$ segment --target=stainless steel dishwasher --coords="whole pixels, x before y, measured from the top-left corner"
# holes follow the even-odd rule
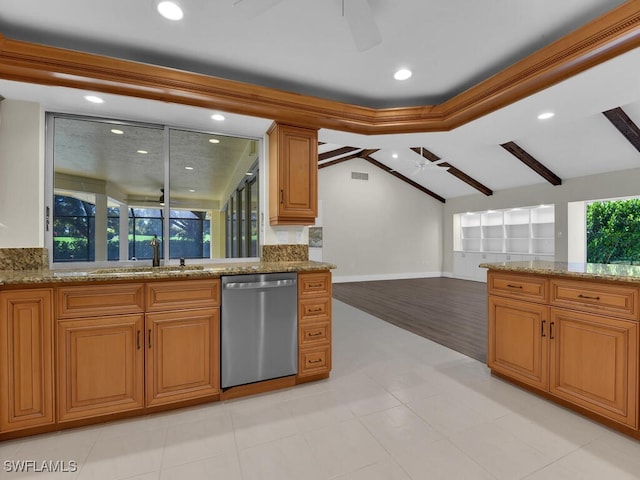
[[[222,276],[221,333],[221,387],[225,388],[290,375],[297,374],[297,273],[274,273],[264,274]]]

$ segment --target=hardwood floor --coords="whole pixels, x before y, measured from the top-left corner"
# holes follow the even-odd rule
[[[486,362],[487,336],[487,296],[486,283],[440,277],[434,278],[376,281],[333,284],[333,297],[379,318],[450,348],[482,362]]]

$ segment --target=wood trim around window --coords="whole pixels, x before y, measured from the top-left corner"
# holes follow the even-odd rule
[[[629,0],[616,8],[482,82],[438,105],[376,109],[350,104],[168,68],[9,39],[0,34],[0,78],[31,83],[69,87],[221,110],[232,113],[271,119],[283,123],[315,128],[325,128],[362,134],[387,134],[447,131],[511,104],[581,72],[640,46],[640,11],[637,0]]]

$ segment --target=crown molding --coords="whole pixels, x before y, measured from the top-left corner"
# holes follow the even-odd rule
[[[0,35],[0,78],[31,83],[69,87],[227,111],[233,113],[271,119],[280,122],[314,128],[325,128],[367,135],[447,131],[518,101],[606,61],[640,46],[640,0],[631,0],[460,94],[438,105],[377,109],[350,104],[158,66],[145,64],[15,40]]]

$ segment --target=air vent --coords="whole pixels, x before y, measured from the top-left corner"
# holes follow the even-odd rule
[[[351,172],[351,178],[357,180],[361,180],[368,181],[368,173],[356,172]]]

